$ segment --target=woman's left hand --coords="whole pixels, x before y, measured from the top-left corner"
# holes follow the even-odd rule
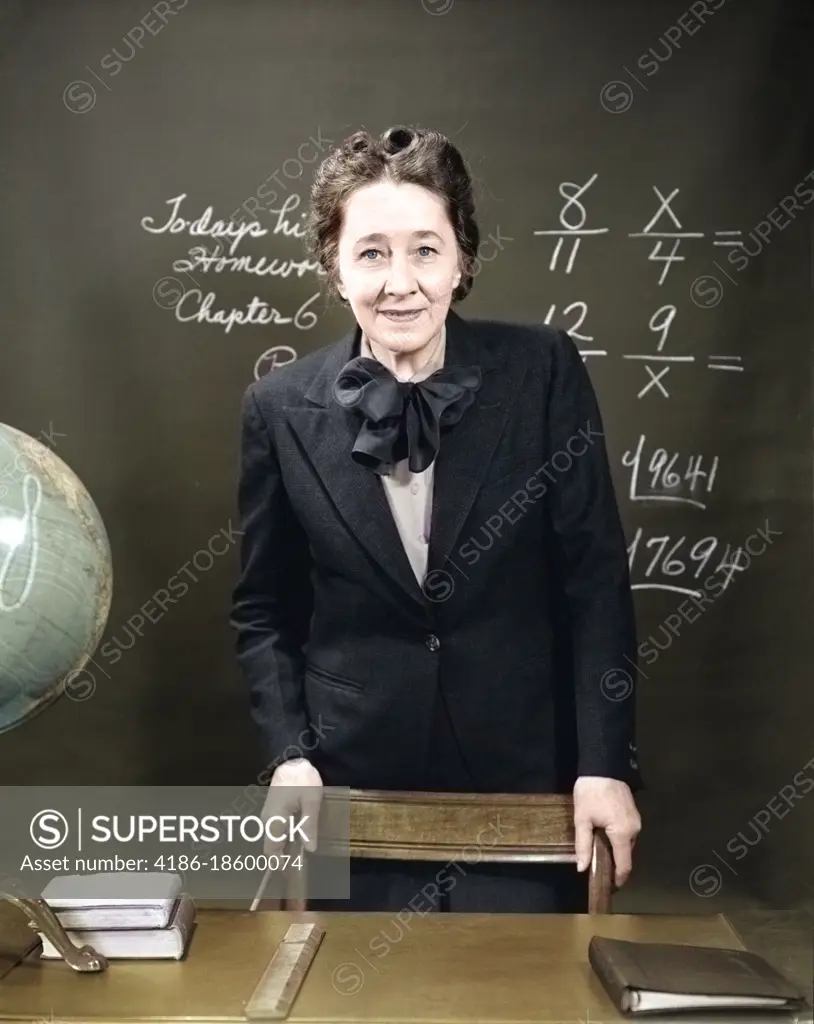
[[[594,828],[604,828],[612,847],[615,870],[615,884],[617,888],[622,887],[632,871],[632,850],[641,828],[641,820],[628,784],[616,779],[592,776],[581,776],[576,781],[573,792],[574,808],[575,840],[578,872],[585,870],[591,862]]]

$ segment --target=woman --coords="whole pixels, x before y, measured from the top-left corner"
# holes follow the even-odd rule
[[[239,657],[272,771],[270,786],[304,787],[303,809],[316,810],[322,784],[365,788],[485,792],[574,792],[579,871],[588,867],[593,827],[605,828],[613,845],[617,887],[627,879],[640,822],[631,791],[641,786],[635,757],[633,680],[636,640],[625,540],[616,504],[595,395],[578,351],[565,331],[494,321],[465,321],[449,308],[472,289],[479,242],[470,178],[460,153],[443,134],[395,127],[377,139],[359,131],[325,158],[311,190],[310,241],[330,284],[356,318],[346,337],[254,382],[245,393],[239,504],[243,528],[241,576],[233,595]],[[433,908],[474,911],[585,910],[586,880],[565,866],[478,865],[431,902]],[[331,909],[399,909],[437,874],[437,864],[353,861],[350,900]]]

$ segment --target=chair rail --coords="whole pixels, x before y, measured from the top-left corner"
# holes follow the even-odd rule
[[[502,863],[576,863],[573,797],[562,794],[452,793],[350,789],[350,838],[318,833],[318,853],[323,856],[345,856],[360,858],[471,862],[475,853],[480,861]],[[609,913],[613,883],[613,862],[610,844],[603,830],[595,830],[591,860],[588,870],[588,913]],[[281,909],[306,910],[302,890],[276,902]],[[325,788],[324,802],[346,802],[349,795]],[[487,842],[484,832],[498,837]],[[298,888],[306,882],[300,877]]]

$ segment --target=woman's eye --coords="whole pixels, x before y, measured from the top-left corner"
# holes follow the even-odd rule
[[[419,248],[419,252],[422,256],[437,252],[434,248],[428,245],[424,245]],[[424,252],[426,249],[426,253]]]
[[[375,249],[368,249],[366,250],[365,250],[360,254],[363,259],[369,254],[372,253],[379,253],[379,250]]]

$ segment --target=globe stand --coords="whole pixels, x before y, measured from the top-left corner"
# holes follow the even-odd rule
[[[27,916],[29,928],[48,937],[68,965],[77,972],[88,973],[106,971],[109,962],[91,946],[86,944],[80,947],[75,946],[51,908],[44,899],[19,897],[7,892],[0,891],[0,979],[27,955],[40,940],[25,933],[18,915],[8,913],[2,901],[8,901]]]

